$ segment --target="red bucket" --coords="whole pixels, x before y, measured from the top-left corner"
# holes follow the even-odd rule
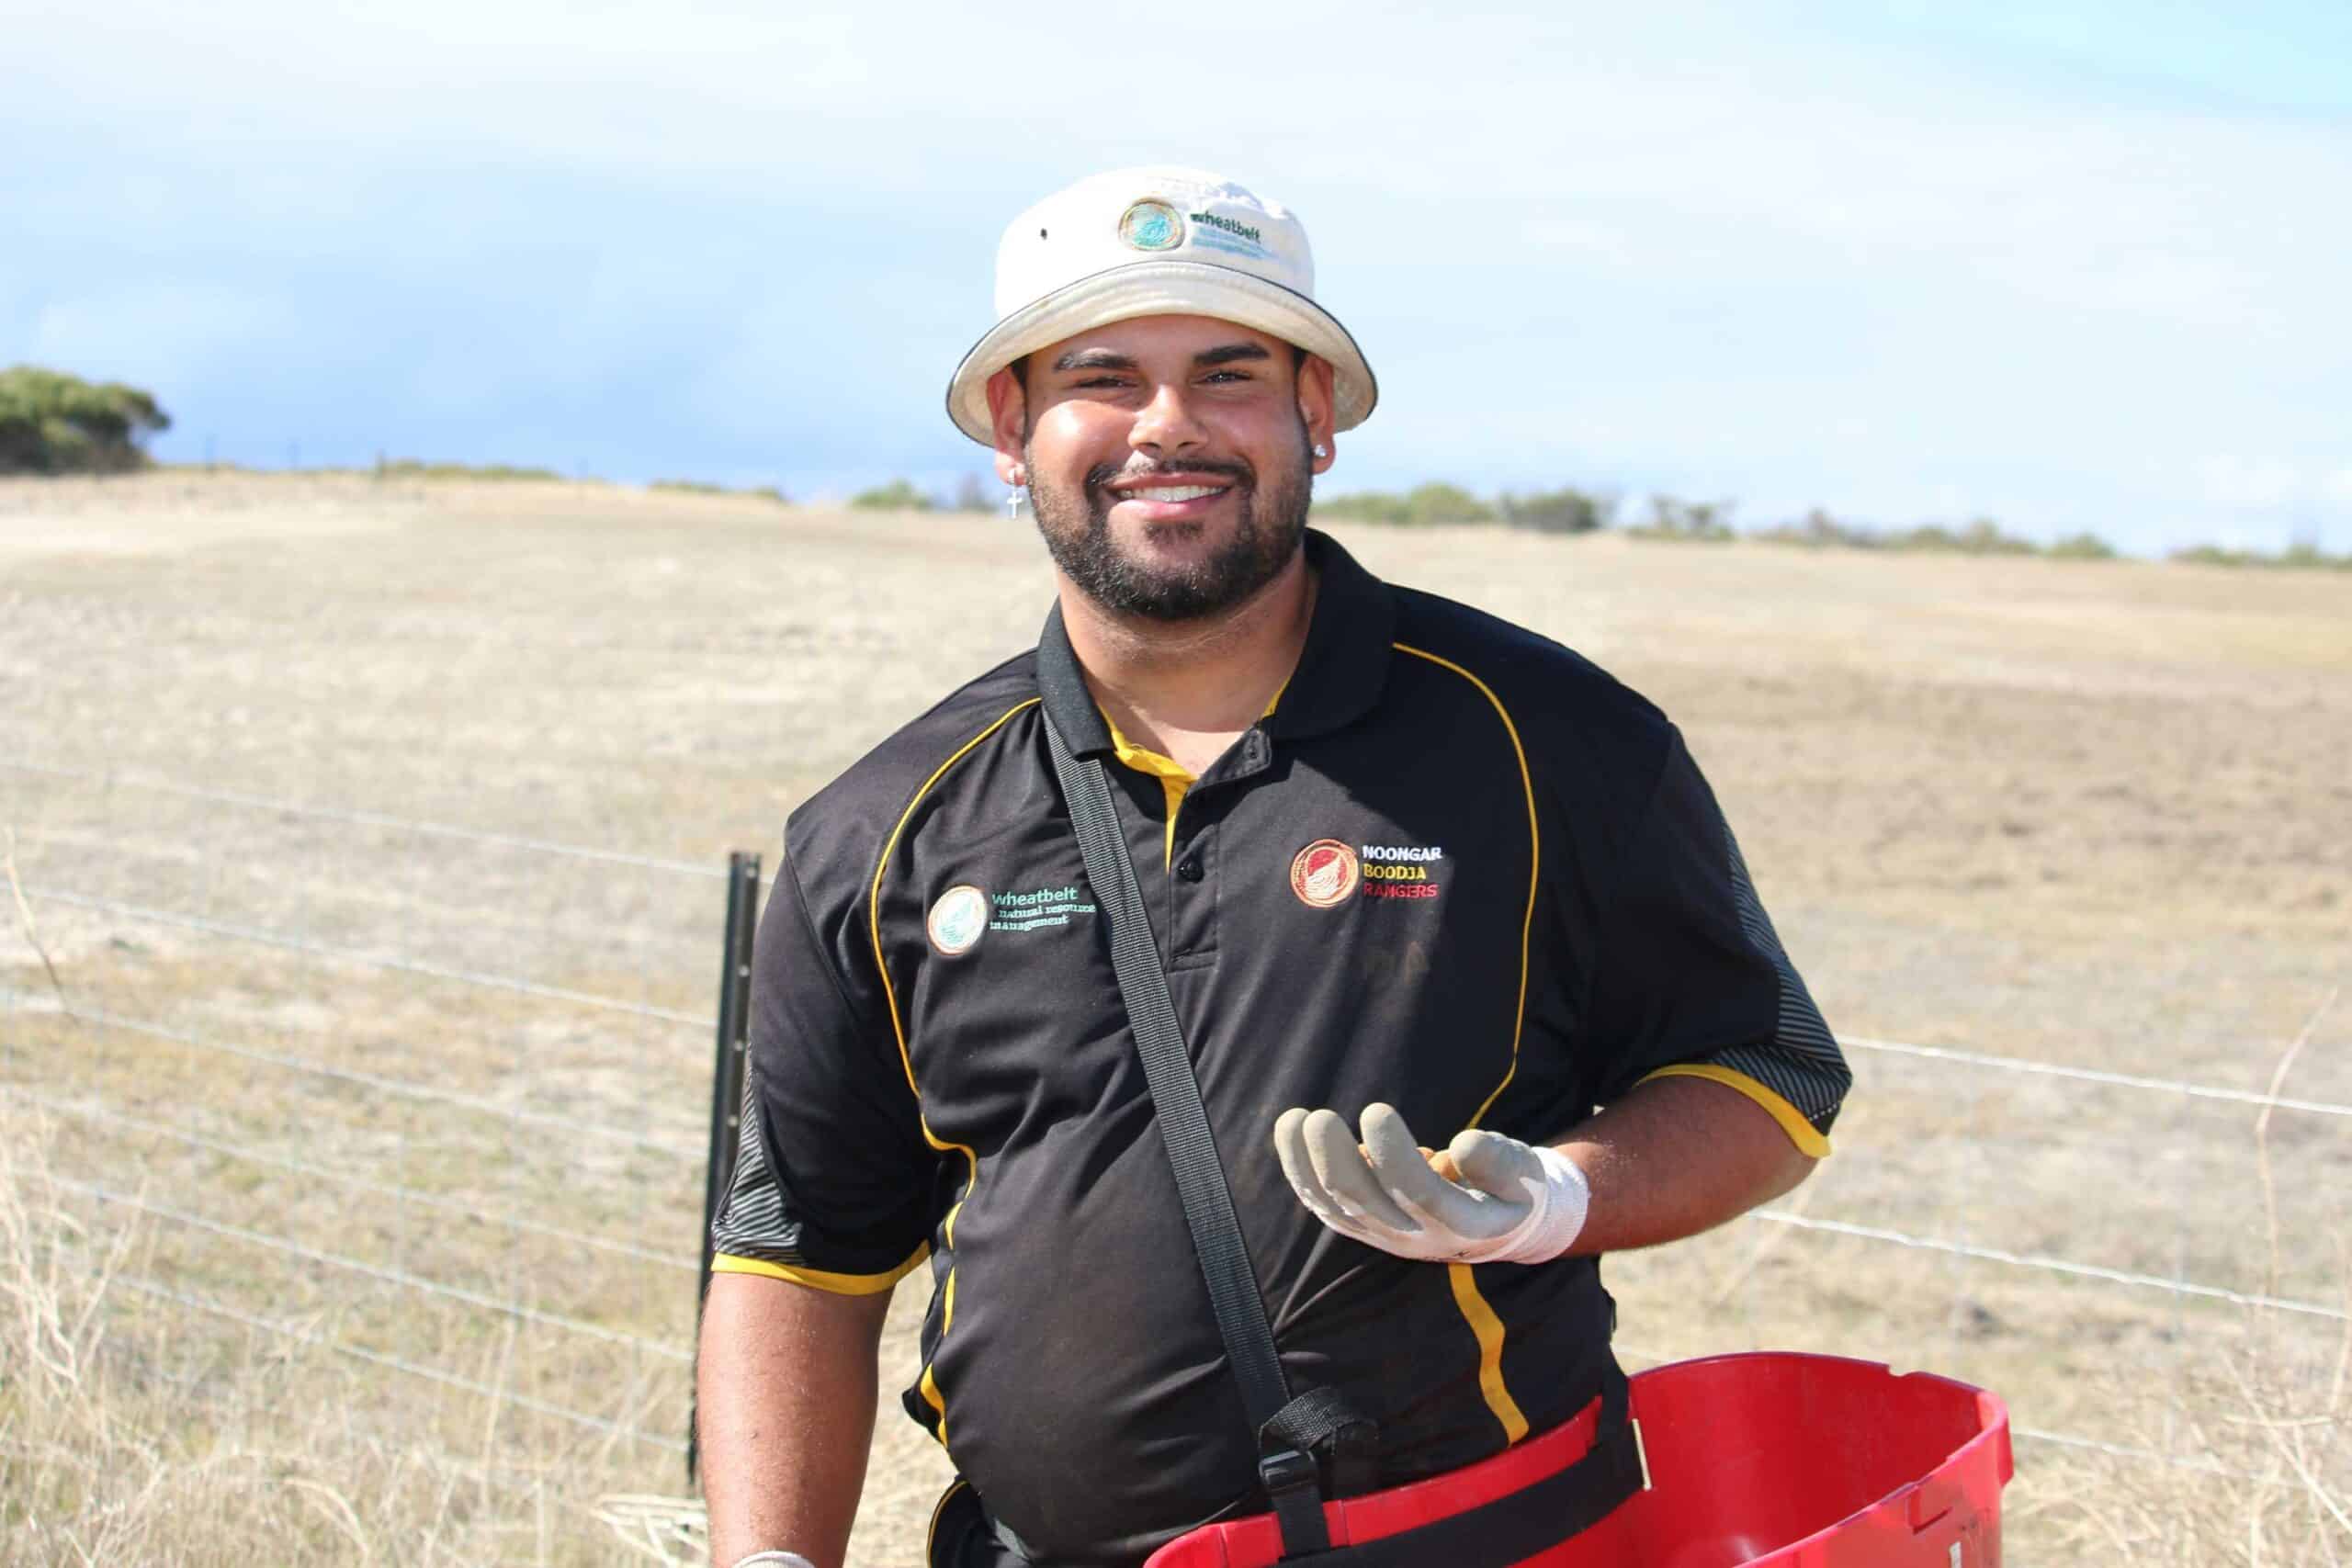
[[[1766,1352],[1713,1357],[1656,1368],[1631,1378],[1631,1409],[1640,1431],[1649,1484],[1593,1529],[1533,1561],[1527,1568],[1999,1568],[1999,1494],[2014,1472],[2006,1407],[1997,1395],[1925,1371],[1898,1376],[1883,1364],[1827,1356]]]
[[[1593,1527],[1512,1568],[1999,1568],[1999,1494],[2013,1472],[2006,1407],[1994,1394],[1928,1372],[1898,1376],[1878,1363],[1826,1356],[1768,1352],[1721,1356],[1656,1368],[1630,1378],[1630,1413],[1638,1425],[1648,1484]],[[1363,1544],[1474,1507],[1554,1473],[1586,1452],[1597,1411],[1591,1406],[1565,1427],[1452,1474],[1325,1506],[1335,1544]],[[1146,1568],[1266,1568],[1280,1557],[1280,1538],[1271,1516],[1259,1516],[1197,1529],[1155,1552]]]

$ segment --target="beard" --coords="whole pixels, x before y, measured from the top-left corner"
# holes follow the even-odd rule
[[[1089,470],[1077,489],[1039,484],[1034,448],[1024,446],[1032,505],[1039,530],[1057,567],[1091,599],[1115,613],[1162,622],[1182,622],[1209,616],[1245,602],[1282,571],[1300,547],[1311,500],[1308,435],[1302,420],[1295,459],[1266,479],[1247,461],[1189,458],[1174,468],[1099,465]],[[1195,563],[1160,568],[1122,548],[1110,533],[1109,513],[1119,499],[1107,489],[1113,481],[1162,471],[1213,475],[1230,480],[1239,514],[1230,539]],[[1206,525],[1195,523],[1146,525],[1147,535],[1190,536]]]

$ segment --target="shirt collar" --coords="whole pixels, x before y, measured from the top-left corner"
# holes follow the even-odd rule
[[[1323,733],[1344,726],[1365,713],[1379,700],[1390,660],[1395,612],[1391,592],[1326,534],[1309,528],[1304,540],[1306,558],[1318,577],[1317,597],[1303,653],[1271,717],[1261,721],[1271,736],[1283,739]],[[1110,730],[1087,687],[1057,603],[1048,613],[1037,647],[1036,671],[1043,707],[1075,755],[1108,754],[1115,749]]]

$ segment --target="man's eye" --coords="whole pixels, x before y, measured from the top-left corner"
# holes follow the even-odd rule
[[[1217,370],[1208,374],[1203,380],[1209,382],[1226,381],[1245,382],[1251,378],[1247,373],[1234,370]]]
[[[1122,378],[1111,376],[1103,376],[1083,379],[1074,384],[1079,388],[1083,389],[1118,388],[1126,385]]]

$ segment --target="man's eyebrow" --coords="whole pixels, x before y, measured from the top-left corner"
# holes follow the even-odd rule
[[[1240,362],[1268,360],[1272,356],[1263,346],[1250,343],[1235,343],[1204,351],[1194,357],[1194,366],[1204,368]]]
[[[1105,348],[1069,350],[1057,357],[1051,368],[1057,372],[1081,370],[1132,370],[1137,367],[1132,358]]]

